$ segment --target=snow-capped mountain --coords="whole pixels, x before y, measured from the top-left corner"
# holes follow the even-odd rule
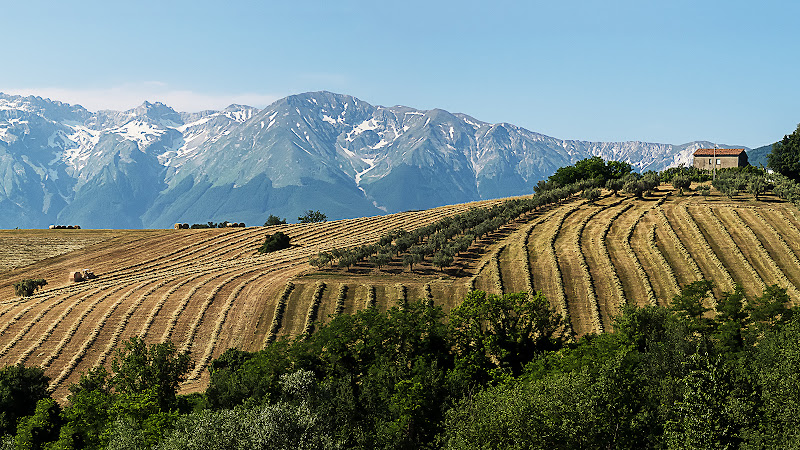
[[[222,111],[178,112],[163,104],[146,102],[133,110],[89,112],[83,108],[41,98],[0,95],[0,227],[42,227],[52,223],[115,228],[166,227],[176,222],[239,221],[259,225],[269,213],[293,219],[308,209],[319,209],[332,218],[353,217],[530,193],[533,185],[560,167],[593,155],[629,162],[641,171],[691,163],[691,152],[710,143],[695,142],[678,146],[637,142],[606,143],[559,140],[506,123],[492,124],[438,109],[424,111],[402,106],[373,106],[354,97],[324,92],[288,96],[262,110],[234,104]]]

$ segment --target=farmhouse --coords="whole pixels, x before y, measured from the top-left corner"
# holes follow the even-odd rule
[[[748,159],[745,149],[738,149],[702,148],[695,151],[694,156],[693,166],[697,168],[707,170],[737,167],[743,167],[748,165]]]

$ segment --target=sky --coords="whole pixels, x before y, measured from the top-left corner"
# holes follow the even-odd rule
[[[0,93],[35,95],[96,109],[130,110],[144,101],[160,101],[179,111],[219,110],[232,103],[263,107],[287,95],[322,90],[351,95],[374,105],[399,105],[464,113],[488,123],[506,122],[557,138],[593,141],[641,141],[676,144],[699,140],[756,148],[776,141],[795,130],[800,119],[799,34],[800,1],[611,0],[601,1],[470,1],[406,0],[399,2],[341,0],[337,1],[129,1],[3,1],[0,65]]]

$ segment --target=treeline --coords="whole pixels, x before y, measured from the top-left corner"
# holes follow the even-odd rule
[[[97,367],[71,387],[67,404],[62,407],[47,394],[48,380],[41,369],[13,366],[0,370],[0,435],[5,435],[1,448],[81,448],[226,449],[271,448],[283,449],[538,448],[773,448],[800,445],[800,398],[794,395],[800,384],[800,309],[789,307],[785,290],[771,285],[757,298],[747,298],[740,287],[714,298],[712,282],[700,281],[684,286],[668,307],[624,307],[614,322],[613,331],[574,340],[543,295],[470,293],[448,316],[428,301],[411,302],[383,313],[373,308],[333,318],[312,334],[274,342],[258,353],[230,349],[210,364],[210,385],[204,393],[178,397],[175,390],[191,367],[189,354],[177,352],[171,343],[148,346],[135,337],[114,358],[111,373]]]

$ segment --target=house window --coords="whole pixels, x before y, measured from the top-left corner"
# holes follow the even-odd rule
[[[708,163],[710,166],[713,162],[712,158],[709,158]]]
[[[721,159],[716,159],[716,163],[717,165],[721,165]]]

